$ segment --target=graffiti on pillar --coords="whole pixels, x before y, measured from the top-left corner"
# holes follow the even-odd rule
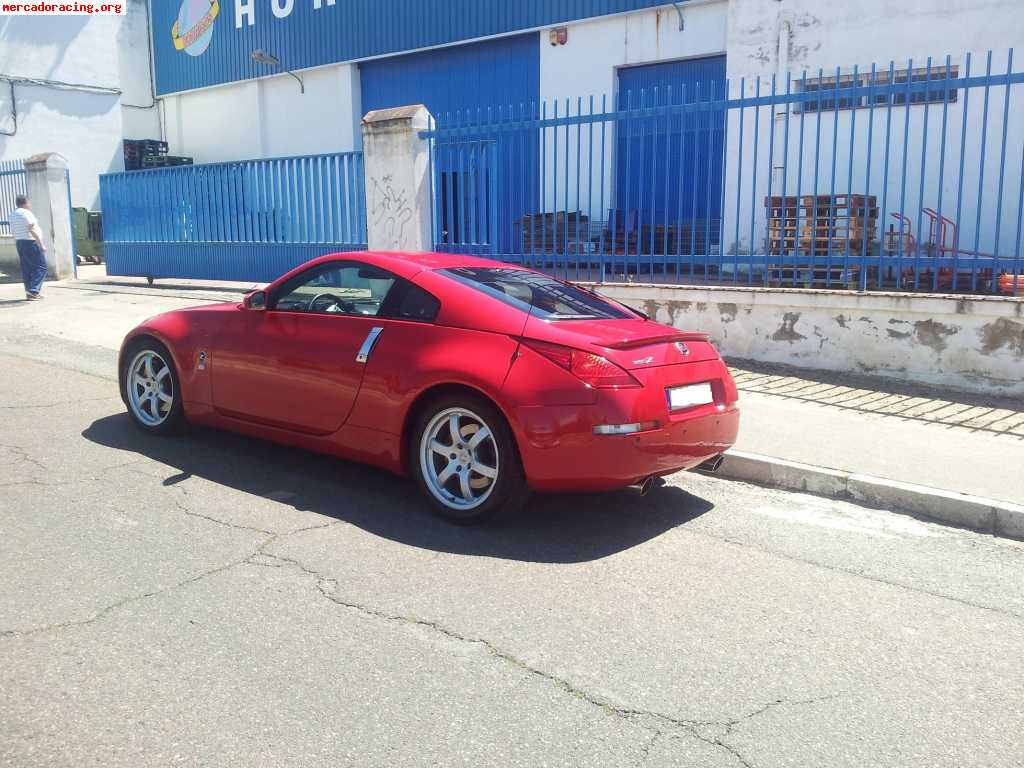
[[[394,187],[393,176],[389,174],[379,178],[371,177],[371,194],[370,215],[371,223],[375,229],[385,239],[388,249],[404,249],[408,244],[408,225],[413,217],[413,212],[409,201],[410,197],[406,189]]]

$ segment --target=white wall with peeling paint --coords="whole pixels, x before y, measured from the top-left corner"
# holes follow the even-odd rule
[[[858,0],[854,2],[822,2],[818,0],[730,0],[728,7],[728,71],[730,78],[770,76],[778,71],[780,29],[788,22],[787,46],[781,55],[793,72],[859,65],[863,68],[874,62],[881,64],[894,60],[898,66],[911,58],[922,63],[931,55],[938,61],[947,54],[957,57],[967,52],[1003,51],[1024,41],[1024,9],[1018,0],[900,0]]]
[[[0,160],[21,159],[44,152],[56,152],[68,159],[73,205],[98,208],[98,175],[123,169],[122,138],[160,138],[159,113],[150,85],[147,6],[145,0],[128,0],[124,16],[0,16]]]
[[[615,110],[618,71],[623,67],[725,54],[727,44],[727,0],[702,0],[681,5],[684,23],[681,30],[678,12],[671,6],[648,11],[574,23],[568,26],[568,39],[565,45],[551,45],[546,31],[540,32],[540,97],[547,116]],[[566,138],[563,132],[545,131],[546,170],[545,189],[555,189],[547,210],[584,210],[600,220],[611,203],[614,174],[615,125],[604,124],[604,167],[602,187],[601,156],[601,124],[596,124],[593,136],[585,131],[580,141],[581,157],[579,165],[583,178],[592,178],[592,186],[583,182],[578,200],[575,185],[577,169],[575,132],[568,138],[569,154],[564,152]],[[566,169],[573,182],[567,191],[553,182],[564,177]],[[600,198],[600,189],[605,191],[603,204]],[[553,160],[556,156],[560,158],[556,169]]]
[[[1007,112],[1006,87],[990,88],[987,107],[983,89],[971,89],[966,106],[963,90],[955,103],[902,107],[830,111],[802,115],[795,109],[776,108],[774,142],[769,134],[773,120],[770,107],[759,110],[759,132],[755,135],[754,110],[746,110],[742,130],[735,110],[730,116],[727,154],[733,180],[738,175],[746,182],[726,186],[724,245],[727,252],[761,252],[764,235],[763,197],[770,191],[772,195],[858,193],[875,194],[882,214],[878,233],[896,222],[890,214],[900,211],[912,221],[911,230],[920,242],[928,240],[928,221],[920,211],[927,206],[960,221],[960,249],[1013,257],[1015,249],[1024,138],[1024,89],[1013,87]],[[862,0],[856,3],[823,3],[812,0],[732,0],[729,4],[727,64],[733,95],[754,95],[760,77],[760,94],[770,94],[774,75],[778,92],[785,92],[788,72],[792,91],[800,91],[800,78],[841,73],[881,71],[926,67],[930,56],[933,66],[949,63],[965,74],[969,53],[971,75],[985,74],[988,51],[992,51],[991,73],[1007,72],[1007,51],[1024,39],[1024,6],[1017,0],[910,0],[896,5],[886,0]],[[759,148],[757,189],[750,186],[754,176],[753,145]],[[1005,161],[1002,138],[1004,115],[1007,127]],[[888,130],[892,139],[887,152],[885,137]],[[1000,190],[1000,166],[1005,180]]]
[[[966,391],[1024,397],[1024,299],[993,297],[936,296],[794,289],[677,287],[634,284],[622,285],[597,285],[599,292],[647,312],[655,320],[684,330],[708,332],[724,356],[814,369],[850,371]]]

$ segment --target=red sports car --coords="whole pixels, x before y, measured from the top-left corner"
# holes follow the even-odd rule
[[[145,431],[164,434],[186,421],[218,427],[411,474],[441,515],[465,524],[520,506],[531,491],[598,491],[640,484],[645,490],[655,477],[715,462],[737,437],[737,390],[725,365],[705,334],[684,332],[653,322],[641,313],[583,288],[528,269],[478,258],[446,254],[357,252],[328,255],[311,261],[237,302],[172,311],[144,322],[127,335],[119,356],[121,393],[133,421]]]

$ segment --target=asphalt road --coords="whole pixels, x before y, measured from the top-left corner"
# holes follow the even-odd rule
[[[4,328],[0,318],[0,764],[14,766],[641,766],[1021,766],[1024,758],[1024,546],[852,505],[683,474],[643,500],[630,494],[538,498],[523,515],[484,529],[457,529],[432,518],[410,484],[375,470],[201,429],[168,440],[144,436],[131,427],[116,393],[111,349]]]

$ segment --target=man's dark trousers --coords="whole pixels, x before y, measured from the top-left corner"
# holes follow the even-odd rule
[[[19,257],[24,286],[27,294],[39,294],[47,272],[45,255],[36,240],[16,240],[16,247]]]

